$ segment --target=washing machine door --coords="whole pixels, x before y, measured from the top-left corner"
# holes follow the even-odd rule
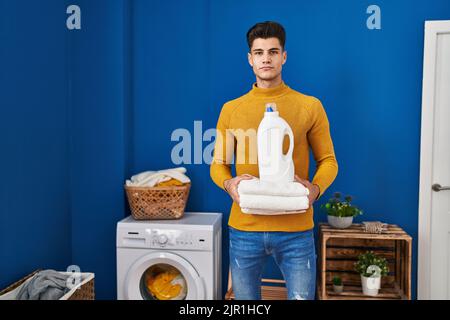
[[[129,270],[124,283],[124,293],[125,299],[132,300],[200,300],[205,299],[205,289],[202,280],[196,270],[187,260],[180,256],[169,252],[155,252],[144,256],[135,262]]]

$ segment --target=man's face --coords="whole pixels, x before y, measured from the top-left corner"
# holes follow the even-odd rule
[[[278,38],[268,38],[266,39],[258,38],[253,41],[251,50],[248,54],[248,59],[249,63],[253,68],[254,73],[259,79],[269,81],[274,79],[281,75],[282,65],[286,62],[287,56],[287,52],[282,50],[280,43]]]

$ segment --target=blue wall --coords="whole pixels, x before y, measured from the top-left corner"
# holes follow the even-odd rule
[[[169,2],[160,0],[108,0],[65,2],[0,0],[0,35],[2,46],[0,52],[0,112],[1,148],[0,169],[5,182],[1,187],[0,282],[2,286],[37,267],[65,268],[69,264],[78,264],[82,270],[96,272],[96,292],[98,298],[115,298],[115,223],[128,213],[122,185],[125,177],[143,170],[172,167],[171,150],[176,143],[169,140],[174,129],[185,128],[194,134],[194,120],[202,121],[203,132],[214,127],[222,104],[249,91],[254,77],[247,63],[245,33],[257,21],[275,20],[286,27],[288,59],[283,72],[285,82],[294,89],[321,99],[327,112],[339,167],[338,178],[316,205],[315,222],[326,220],[318,208],[335,190],[354,195],[355,201],[366,213],[357,220],[380,220],[401,225],[414,238],[413,291],[415,296],[416,284],[420,122],[424,20],[450,19],[450,2],[446,0],[422,1],[377,1],[382,13],[382,30],[366,29],[366,9],[372,1],[284,1],[246,0],[210,1],[206,0]],[[193,183],[187,211],[223,211],[225,228],[231,201],[209,178],[209,166],[201,160],[201,164],[185,164]],[[69,31],[65,27],[67,4],[78,4],[82,11],[82,30]],[[224,232],[223,270],[227,270],[228,234]],[[272,262],[267,266],[265,276],[281,276]],[[311,178],[316,169],[311,162]]]
[[[126,209],[123,189],[127,168],[127,159],[126,144],[128,140],[127,124],[130,94],[128,72],[129,67],[128,40],[129,11],[127,1],[118,0],[114,1],[109,0],[97,1],[86,0],[75,2],[81,7],[82,25],[81,30],[69,31],[69,55],[70,77],[69,90],[70,112],[70,173],[72,239],[72,263],[80,266],[81,270],[96,272],[96,297],[104,299],[116,298],[116,284],[115,233],[116,223],[125,216]]]
[[[0,288],[39,268],[50,268],[65,269],[71,258],[71,229],[69,209],[68,124],[66,31],[61,21],[64,16],[66,6],[62,2],[6,1],[1,0],[0,5],[0,174],[2,180],[0,192]],[[43,19],[36,19],[39,15]]]
[[[2,1],[0,2],[1,44],[1,96],[0,123],[2,156],[0,160],[1,175],[5,180],[1,187],[0,246],[0,288],[5,286],[37,268],[52,268],[63,271],[71,264],[77,264],[83,272],[96,272],[96,294],[98,298],[116,298],[115,250],[115,223],[126,215],[123,185],[127,171],[129,131],[127,123],[131,88],[130,69],[129,3],[125,1],[77,1],[82,13],[82,29],[70,31],[66,28],[66,7],[73,2],[38,1]]]

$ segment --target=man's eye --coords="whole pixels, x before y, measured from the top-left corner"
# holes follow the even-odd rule
[[[256,55],[261,55],[263,53],[261,52],[255,52]]]
[[[270,53],[271,55],[278,54],[278,51],[271,51]]]

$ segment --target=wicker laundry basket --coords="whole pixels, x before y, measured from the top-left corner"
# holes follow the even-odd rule
[[[170,219],[180,219],[184,214],[184,212],[188,198],[191,184],[189,183],[180,186],[145,187],[125,186],[126,193],[133,218],[137,220]]]
[[[73,289],[63,296],[60,300],[95,300],[94,283],[94,278],[93,274],[88,274],[82,273],[82,275],[89,275],[87,278],[86,276],[84,281],[83,278],[81,284],[79,288]],[[17,288],[27,280],[32,277],[41,270],[37,270],[17,281],[6,288],[0,291],[0,297],[5,294],[12,291]]]

